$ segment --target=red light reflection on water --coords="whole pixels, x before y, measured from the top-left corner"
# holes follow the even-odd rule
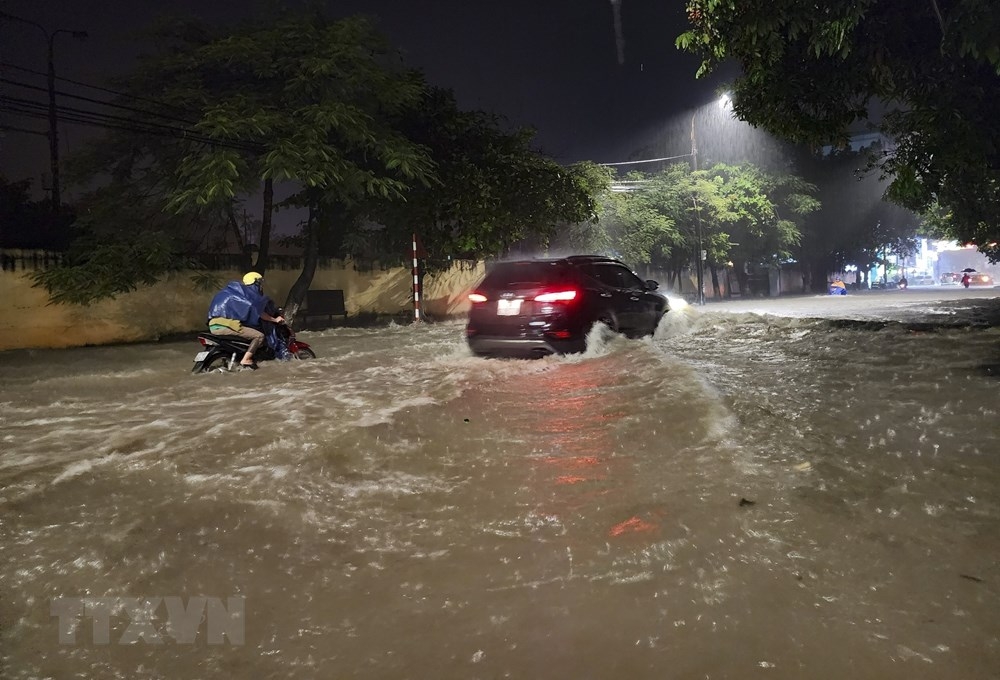
[[[612,537],[649,534],[656,531],[660,524],[646,514],[625,519],[607,517],[616,507],[628,506],[636,491],[633,459],[619,434],[620,425],[629,415],[625,399],[615,400],[612,395],[625,376],[603,374],[599,366],[591,361],[575,365],[565,365],[543,376],[536,400],[535,384],[520,384],[518,390],[530,415],[530,429],[549,455],[533,459],[536,496],[543,514],[561,517],[579,526],[578,520],[582,519],[586,527]],[[635,512],[634,505],[626,517]],[[608,520],[615,523],[608,529]]]
[[[609,536],[616,537],[628,533],[635,533],[652,531],[656,529],[658,525],[643,520],[636,516],[634,516],[629,519],[614,525],[609,532]]]

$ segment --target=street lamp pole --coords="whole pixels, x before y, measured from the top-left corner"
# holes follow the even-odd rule
[[[51,206],[53,215],[58,215],[61,207],[61,197],[59,163],[58,122],[58,112],[56,102],[54,51],[54,41],[57,34],[66,33],[77,39],[86,39],[89,34],[85,31],[79,31],[67,29],[58,29],[50,33],[44,26],[35,22],[1,12],[0,17],[34,26],[44,33],[47,43],[47,72],[49,139],[50,152],[51,190]]]
[[[705,304],[704,287],[703,262],[703,248],[702,225],[696,194],[692,194],[696,212],[697,228],[697,241],[696,264],[698,295],[698,304],[702,306]],[[695,129],[695,123],[696,113],[693,113],[691,119],[691,153],[693,172],[698,171],[697,158],[697,149]]]
[[[86,39],[88,36],[87,32],[64,29],[59,29],[47,35],[48,41],[48,74],[49,124],[51,173],[52,177],[52,210],[54,215],[58,215],[61,208],[61,198],[59,164],[58,124],[58,119],[56,102],[54,52],[54,38],[61,33],[67,33],[78,39]]]

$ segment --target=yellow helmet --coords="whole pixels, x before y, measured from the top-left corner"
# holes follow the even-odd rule
[[[245,274],[242,280],[244,285],[253,285],[263,280],[263,276],[259,273],[255,272],[249,272]]]

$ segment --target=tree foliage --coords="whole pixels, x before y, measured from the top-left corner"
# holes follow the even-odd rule
[[[648,265],[667,270],[673,283],[685,268],[693,267],[698,247],[705,251],[705,262],[713,269],[732,262],[740,269],[776,264],[790,257],[799,240],[801,226],[805,218],[820,206],[815,197],[816,187],[794,175],[771,173],[751,164],[732,165],[716,164],[704,170],[692,171],[687,164],[674,164],[659,173],[631,173],[626,177],[637,189],[628,193],[604,193],[597,230],[590,234],[590,242],[634,265]]]
[[[415,104],[422,91],[422,80],[402,67],[369,22],[359,17],[333,22],[317,14],[286,16],[221,37],[192,24],[169,24],[157,28],[154,53],[144,58],[139,68],[122,84],[131,117],[129,124],[92,146],[75,161],[77,179],[99,185],[84,198],[81,225],[85,237],[61,266],[35,276],[58,301],[87,302],[145,285],[166,271],[191,265],[185,254],[199,250],[212,228],[234,229],[238,204],[260,193],[265,196],[258,268],[265,268],[274,181],[284,181],[297,188],[287,203],[302,206],[358,202],[368,195],[398,196],[408,188],[408,181],[428,175],[433,163],[422,148],[404,137],[390,125],[398,111]],[[179,118],[164,134],[164,110]],[[159,106],[142,108],[134,102],[150,102],[151,94]],[[136,261],[144,263],[140,277],[130,265]]]
[[[363,209],[370,228],[355,243],[367,252],[401,253],[409,249],[411,235],[416,233],[425,249],[427,261],[431,266],[453,257],[477,259],[498,256],[516,243],[527,240],[544,242],[563,226],[595,219],[595,194],[609,183],[608,173],[589,163],[565,168],[532,148],[533,130],[525,128],[509,130],[501,118],[485,112],[459,110],[452,91],[429,87],[418,106],[405,112],[399,126],[408,137],[427,149],[435,165],[429,181],[411,184],[406,193],[391,200],[368,199]]]
[[[227,36],[187,23],[168,23],[156,29],[153,51],[120,87],[127,92],[131,124],[77,158],[78,179],[100,185],[86,197],[86,247],[77,248],[64,266],[37,276],[58,301],[85,302],[127,291],[161,273],[191,264],[183,255],[206,247],[209,233],[239,237],[239,204],[264,196],[257,270],[265,269],[273,208],[301,207],[308,216],[294,240],[305,248],[304,270],[285,303],[293,308],[304,297],[319,253],[341,255],[363,249],[379,254],[398,252],[416,230],[436,255],[491,256],[528,235],[546,238],[563,224],[594,217],[594,194],[601,183],[591,167],[564,168],[531,148],[532,130],[506,130],[500,119],[487,113],[459,111],[451,92],[430,88],[420,73],[406,68],[368,19],[359,16],[333,22],[312,11],[250,24]],[[141,277],[124,261],[113,278],[115,259],[126,255],[143,264]],[[163,111],[179,116],[171,134],[162,134]],[[274,188],[280,183],[288,197],[273,204]],[[134,101],[157,102],[154,108],[140,108]],[[129,249],[151,248],[146,258]]]
[[[940,205],[948,235],[960,241],[974,243],[994,260],[1000,257],[1000,121],[995,114],[1000,104],[1000,16],[991,0],[833,0],[819,4],[784,0],[777,2],[714,0],[688,0],[687,8],[691,29],[677,38],[677,46],[702,56],[701,76],[726,59],[735,59],[744,71],[735,83],[734,110],[739,117],[778,135],[814,145],[845,143],[853,123],[869,119],[893,140],[894,146],[885,150],[875,162],[890,181],[886,196],[919,214]]]
[[[422,81],[391,58],[388,45],[368,20],[358,17],[332,22],[317,14],[289,16],[271,24],[211,42],[188,53],[167,56],[159,67],[174,71],[174,87],[183,87],[190,102],[197,104],[201,114],[195,130],[220,144],[191,144],[178,169],[178,186],[170,204],[177,208],[210,203],[217,197],[232,197],[240,189],[264,180],[287,181],[333,193],[329,200],[352,202],[369,195],[391,196],[405,192],[408,180],[426,175],[432,165],[424,150],[404,137],[391,123],[395,114],[419,100]]]

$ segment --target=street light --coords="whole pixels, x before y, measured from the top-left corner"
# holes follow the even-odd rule
[[[58,122],[55,85],[54,46],[55,37],[60,34],[68,34],[77,39],[85,39],[89,36],[87,32],[67,29],[58,29],[50,33],[44,26],[35,22],[2,12],[0,12],[0,18],[17,21],[33,26],[42,31],[46,38],[47,44],[47,70],[49,137],[52,190],[51,198],[53,215],[59,215],[61,203],[59,165]]]
[[[696,265],[698,293],[698,305],[705,305],[703,263],[706,258],[706,253],[703,247],[702,225],[700,210],[695,193],[692,197],[695,206],[697,222],[697,242]],[[694,173],[698,170],[697,155],[697,145],[695,127],[697,111],[691,115],[691,133],[690,131],[692,168]],[[725,110],[730,105],[730,96],[727,92],[719,97],[718,102],[721,108]]]

